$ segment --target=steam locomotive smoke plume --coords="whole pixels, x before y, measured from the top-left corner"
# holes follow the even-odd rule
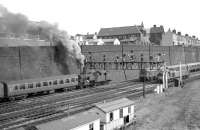
[[[20,35],[26,33],[26,31],[28,24],[28,18],[25,16],[21,14],[14,14],[10,12],[4,7],[0,5],[0,30],[1,32],[14,33],[17,35]]]
[[[70,40],[69,35],[64,31],[58,29],[58,25],[56,24],[53,25],[45,21],[35,22],[31,21],[25,16],[21,14],[14,14],[10,12],[4,7],[0,5],[0,32],[14,33],[15,35],[19,36],[27,34],[35,35],[39,35],[41,39],[50,41],[53,46],[57,47],[55,58],[55,62],[61,66],[62,70],[68,70],[71,68],[68,68],[69,63],[68,58],[72,58],[75,59],[75,60],[78,65],[82,64],[83,66],[84,57],[81,53],[81,50],[78,44],[74,41]],[[60,49],[62,45],[66,49]],[[66,73],[69,71],[65,72]]]

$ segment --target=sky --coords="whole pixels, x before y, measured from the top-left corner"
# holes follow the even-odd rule
[[[60,29],[67,31],[69,34],[74,35],[78,33],[81,34],[99,32],[100,28],[124,26],[140,25],[143,21],[145,28],[149,28],[156,24],[158,26],[163,25],[166,31],[170,28],[171,30],[175,29],[183,34],[195,35],[200,38],[200,20],[199,16],[200,10],[200,0],[0,0],[0,3],[10,11],[14,13],[21,13],[27,16],[31,20],[36,21],[40,21],[44,20],[49,22],[53,24],[56,23],[58,24]]]

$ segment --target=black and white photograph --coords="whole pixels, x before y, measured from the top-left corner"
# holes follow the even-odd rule
[[[0,0],[0,130],[200,130],[200,20],[199,16],[200,8],[200,0]]]

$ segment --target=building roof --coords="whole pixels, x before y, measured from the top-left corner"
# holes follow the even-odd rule
[[[155,26],[150,29],[150,33],[164,33],[164,29],[163,26],[157,27]]]
[[[107,113],[120,108],[132,105],[135,103],[133,101],[126,98],[122,98],[120,99],[108,102],[103,103],[99,103],[95,104],[97,108],[101,109],[103,112]]]
[[[126,26],[122,27],[118,27],[106,28],[101,28],[98,34],[98,36],[108,36],[119,35],[134,34],[140,33],[140,29],[141,30],[144,28],[141,26]]]
[[[35,126],[40,130],[70,130],[81,126],[86,124],[90,123],[99,119],[99,116],[95,114],[87,112],[82,112],[84,113],[76,114],[76,115],[65,118],[64,118],[57,120],[42,124]]]

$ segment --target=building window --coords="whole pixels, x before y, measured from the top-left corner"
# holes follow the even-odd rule
[[[120,109],[119,113],[120,112],[119,114],[121,119],[122,117],[123,119],[123,109],[124,108]]]
[[[89,130],[94,130],[94,124],[92,123],[93,124],[89,124]]]
[[[18,86],[16,85],[14,88],[14,90],[18,90]]]
[[[69,83],[70,81],[71,80],[67,79],[66,78],[65,83]]]
[[[28,84],[28,88],[33,88],[33,84]]]
[[[36,87],[41,87],[41,83],[36,83]]]
[[[57,85],[57,80],[54,80],[53,83],[53,85]]]
[[[59,83],[61,84],[64,84],[64,81],[62,80],[61,79]]]
[[[49,81],[49,86],[53,84],[51,83],[53,82]]]
[[[129,106],[128,109],[128,113],[131,113],[131,106]]]
[[[72,77],[71,82],[75,82],[75,78],[73,78]]]
[[[25,89],[25,84],[24,84],[20,86],[20,89]]]
[[[43,82],[43,86],[48,86],[48,82]]]
[[[110,112],[110,121],[114,120],[113,119],[113,112]]]

